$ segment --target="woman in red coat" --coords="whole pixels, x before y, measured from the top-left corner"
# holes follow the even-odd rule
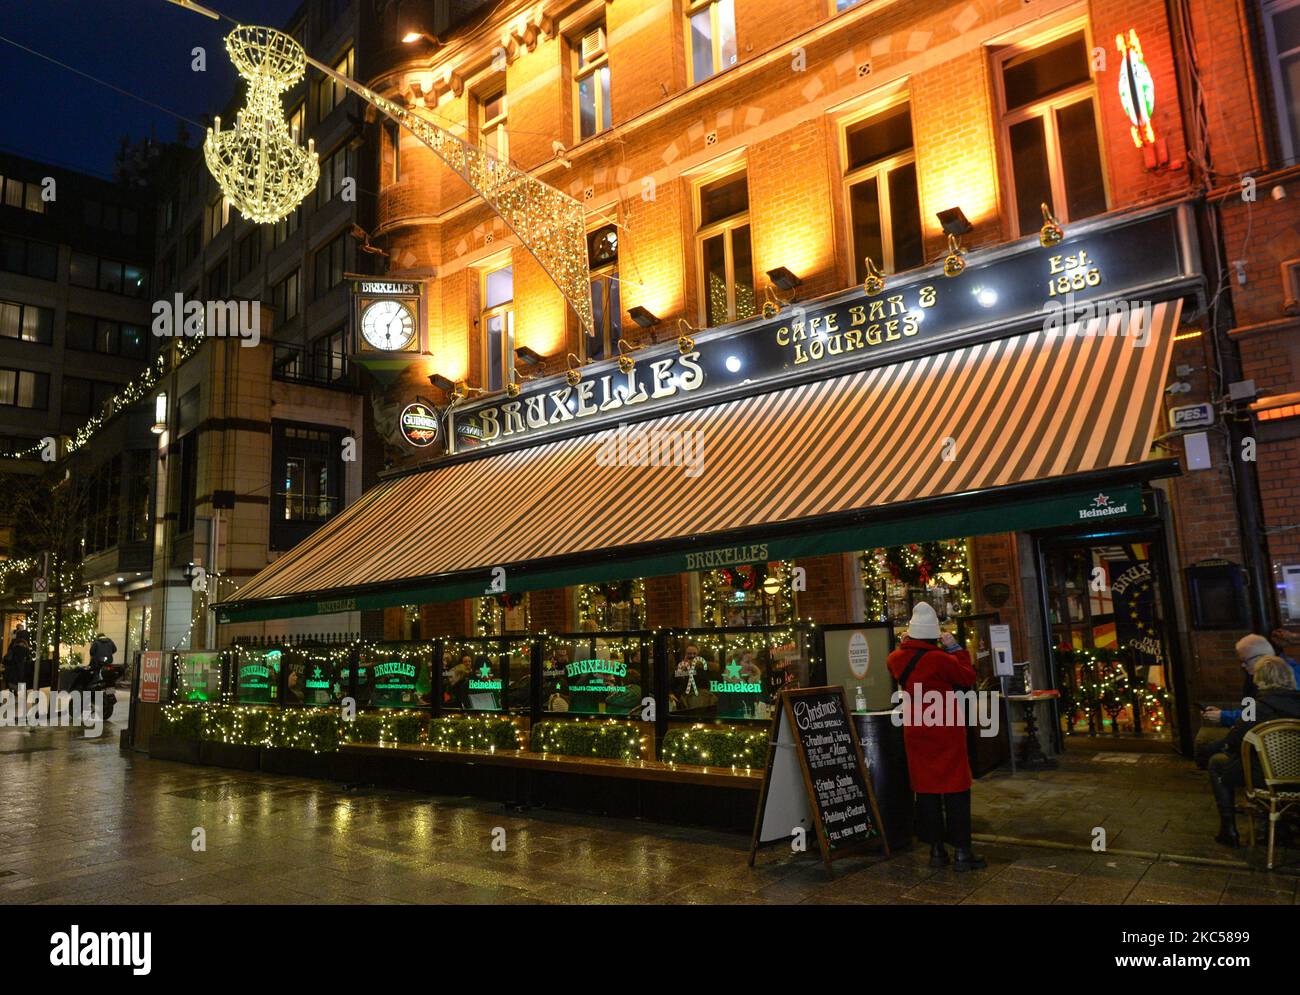
[[[950,861],[944,842],[953,845],[956,871],[978,870],[988,865],[971,851],[971,775],[967,752],[966,730],[961,709],[949,705],[949,692],[974,689],[977,679],[969,653],[947,632],[941,636],[937,615],[929,603],[917,603],[908,626],[908,637],[889,655],[887,666],[902,691],[909,695],[904,713],[904,740],[912,789],[916,792],[917,836],[931,845],[930,866],[944,866]],[[927,692],[940,692],[944,705],[936,723],[931,709],[928,721],[923,721]]]

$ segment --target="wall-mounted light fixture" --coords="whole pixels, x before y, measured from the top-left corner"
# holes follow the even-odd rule
[[[543,357],[531,348],[524,346],[515,348],[515,355],[518,360],[529,366],[535,366],[540,365],[543,361]]]
[[[885,288],[886,284],[885,275],[869,255],[864,261],[867,272],[863,285],[864,292],[869,296],[879,295]]]
[[[677,340],[678,349],[680,354],[685,355],[695,350],[695,342],[692,333],[697,331],[685,318],[679,318],[678,322],[679,336]]]
[[[1043,201],[1040,205],[1044,221],[1039,233],[1040,245],[1044,247],[1053,247],[1059,244],[1064,238],[1064,229],[1053,215],[1047,203]]]
[[[168,398],[166,392],[161,392],[156,396],[155,403],[155,413],[154,422],[151,428],[151,432],[156,435],[160,435],[166,431],[167,421]]]
[[[618,349],[619,355],[617,363],[619,370],[624,374],[630,374],[635,367],[636,361],[633,355],[633,351],[627,344],[626,340],[620,338],[618,342]]]
[[[659,317],[654,314],[644,307],[638,305],[629,309],[628,314],[639,327],[646,328],[650,327],[656,324],[660,321]]]
[[[435,373],[429,375],[427,379],[433,387],[449,395],[453,393],[456,385],[453,381],[439,374]]]
[[[961,246],[957,235],[949,233],[948,239],[949,250],[944,262],[943,272],[946,277],[956,277],[964,271],[966,264],[964,257],[965,250]]]
[[[785,267],[781,266],[768,271],[767,274],[773,285],[779,289],[788,293],[796,289],[802,282],[800,278]]]
[[[575,387],[579,385],[582,379],[582,372],[580,368],[583,363],[574,353],[570,352],[567,357],[568,364],[568,368],[565,375],[567,384]]]
[[[959,237],[973,230],[973,226],[966,217],[960,206],[955,206],[937,213],[936,217],[940,222],[945,234]]]

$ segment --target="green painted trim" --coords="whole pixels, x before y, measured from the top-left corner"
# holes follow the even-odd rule
[[[1036,500],[998,501],[992,495],[988,506],[960,511],[907,516],[856,526],[770,538],[736,546],[676,552],[533,571],[523,568],[509,573],[509,591],[515,593],[589,583],[665,575],[745,563],[786,560],[939,539],[1076,525],[1097,525],[1113,519],[1143,514],[1142,487],[1136,483],[1104,488],[1110,500],[1106,508],[1093,509],[1095,493],[1074,493]],[[489,594],[486,571],[478,576],[419,581],[414,579],[406,586],[380,592],[344,594],[328,599],[294,598],[216,608],[221,623],[245,622],[465,599]]]

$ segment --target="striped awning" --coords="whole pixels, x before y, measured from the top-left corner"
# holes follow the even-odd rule
[[[439,582],[447,598],[484,592],[496,567],[505,568],[510,590],[528,589],[514,580],[525,565],[584,557],[615,560],[673,543],[707,546],[711,537],[780,535],[784,529],[867,509],[893,509],[905,517],[910,502],[1059,478],[1064,489],[1076,475],[1133,466],[1146,459],[1163,412],[1162,392],[1181,304],[1176,301],[1094,318],[1055,333],[1039,330],[638,422],[620,430],[662,440],[690,439],[700,457],[697,469],[648,465],[605,465],[620,428],[475,458],[383,482],[257,575],[217,610],[228,621],[405,603],[417,591],[421,600],[437,600]],[[347,596],[383,591],[385,600],[349,601]],[[1001,515],[991,532],[1018,527]]]

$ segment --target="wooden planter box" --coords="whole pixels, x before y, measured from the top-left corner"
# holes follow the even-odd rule
[[[210,741],[204,741],[199,744],[199,762],[208,765],[247,771],[259,770],[259,747]]]
[[[149,738],[149,754],[151,758],[198,764],[202,762],[200,758],[200,741],[178,737],[165,736],[155,733]]]
[[[332,780],[350,780],[346,772],[355,768],[355,762],[341,763],[338,752],[313,753],[307,750],[262,747],[260,751],[259,760],[260,769],[265,772],[294,776]]]

